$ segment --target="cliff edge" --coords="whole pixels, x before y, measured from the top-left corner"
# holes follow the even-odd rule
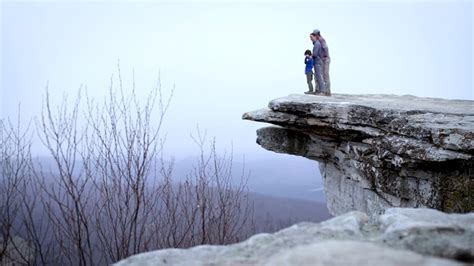
[[[352,210],[356,210],[372,214],[381,214],[386,209],[392,207],[425,207],[438,209],[447,212],[469,212],[474,210],[474,101],[462,100],[450,100],[409,96],[383,95],[341,95],[337,94],[332,97],[297,95],[292,95],[270,101],[267,108],[245,113],[243,119],[269,123],[281,126],[261,128],[257,132],[257,143],[266,149],[277,152],[297,155],[318,161],[325,185],[325,191],[329,210],[335,216]]]
[[[324,180],[328,209],[336,217],[321,223],[300,223],[272,234],[258,234],[242,242],[225,246],[202,245],[188,249],[166,249],[135,255],[121,261],[115,265],[407,265],[463,265],[474,262],[474,173],[474,101],[439,99],[389,95],[336,95],[330,97],[307,95],[292,95],[271,101],[267,108],[243,114],[243,119],[269,123],[279,126],[261,128],[257,132],[257,143],[271,151],[301,156],[318,161]]]

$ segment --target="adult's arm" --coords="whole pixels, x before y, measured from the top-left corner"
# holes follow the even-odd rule
[[[315,58],[319,55],[321,48],[321,43],[319,41],[315,41],[313,47],[313,58]]]

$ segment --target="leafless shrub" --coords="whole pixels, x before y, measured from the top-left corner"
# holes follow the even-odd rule
[[[110,261],[116,261],[133,254],[149,250],[152,245],[153,233],[150,229],[151,224],[158,221],[153,216],[157,210],[158,198],[161,192],[154,179],[153,170],[157,157],[162,147],[159,140],[159,132],[171,99],[164,103],[161,94],[161,86],[159,81],[156,89],[151,91],[144,105],[139,102],[135,93],[135,85],[134,81],[129,94],[125,93],[122,83],[119,68],[118,89],[114,88],[112,79],[108,98],[102,105],[94,104],[92,100],[88,100],[86,113],[88,124],[91,129],[86,135],[87,145],[85,150],[81,152],[87,177],[93,181],[93,187],[96,196],[94,206],[89,207],[94,211],[92,215],[97,234],[98,250],[105,254]],[[157,117],[152,116],[157,99],[159,108]]]
[[[249,202],[245,167],[239,177],[233,176],[233,153],[218,155],[215,139],[208,141],[198,128],[196,137],[192,136],[201,154],[191,172],[180,182],[175,181],[173,174],[173,162],[166,163],[162,154],[164,141],[160,135],[160,130],[172,96],[164,100],[159,80],[156,88],[150,92],[145,103],[140,102],[135,93],[135,81],[129,90],[123,86],[119,67],[118,78],[112,78],[108,96],[105,101],[97,103],[80,90],[72,105],[65,96],[60,105],[54,108],[47,89],[41,115],[36,124],[36,132],[53,159],[53,165],[38,165],[32,162],[28,135],[1,121],[1,201],[0,254],[2,261],[30,264],[94,265],[114,262],[137,253],[163,248],[178,247],[182,248],[202,244],[226,244],[238,241],[251,235],[254,231],[252,204]]]
[[[3,119],[0,123],[0,136],[1,140],[0,155],[0,168],[1,172],[0,195],[0,261],[7,261],[16,262],[26,260],[24,252],[16,252],[20,248],[15,246],[20,240],[14,242],[15,238],[19,239],[14,224],[21,214],[21,191],[23,183],[28,179],[29,161],[29,145],[26,134],[20,134],[19,122],[17,128],[13,127],[9,120],[4,122]]]
[[[226,244],[236,242],[250,235],[246,230],[253,228],[253,208],[249,201],[245,166],[242,170],[241,176],[237,179],[232,175],[233,163],[233,152],[219,156],[216,150],[215,138],[211,140],[208,155],[205,154],[206,134],[202,135],[198,128],[196,137],[191,136],[200,149],[200,154],[199,159],[191,174],[191,179],[195,184],[195,189],[196,201],[198,209],[198,225],[199,229],[198,234],[200,240],[199,244],[211,243],[216,244]]]
[[[40,190],[35,178],[30,150],[31,144],[31,137],[29,126],[23,131],[20,129],[21,123],[19,115],[15,126],[9,121],[0,121],[0,137],[1,141],[0,154],[0,234],[0,262],[5,265],[12,264],[27,264],[34,265],[39,264],[44,265],[54,260],[51,238],[47,236],[52,232],[42,210]]]

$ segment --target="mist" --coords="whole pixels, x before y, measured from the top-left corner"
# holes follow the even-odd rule
[[[51,196],[55,190],[48,182],[59,187],[57,193],[69,192],[67,184],[81,192],[86,187],[90,193],[73,201],[114,203],[126,219],[130,212],[119,205],[131,206],[120,190],[138,192],[137,208],[148,201],[140,225],[147,229],[153,223],[167,234],[167,225],[173,227],[185,217],[194,222],[198,210],[207,210],[199,199],[227,195],[227,204],[209,200],[224,211],[246,209],[228,221],[243,222],[232,238],[204,241],[209,233],[203,232],[201,243],[192,237],[186,244],[171,243],[138,248],[103,260],[110,263],[132,254],[166,247],[189,247],[200,243],[225,244],[237,242],[257,232],[272,232],[301,221],[318,222],[330,218],[318,163],[309,159],[267,151],[256,144],[256,130],[266,125],[242,120],[242,113],[266,107],[270,100],[291,94],[301,94],[307,90],[302,53],[313,46],[308,35],[317,27],[327,41],[331,58],[331,90],[333,94],[391,94],[441,98],[474,100],[473,73],[473,21],[474,5],[469,1],[367,1],[347,2],[341,1],[228,3],[206,2],[75,2],[67,3],[43,1],[33,2],[1,1],[0,6],[1,21],[0,58],[0,125],[2,176],[0,187],[12,188],[11,179],[23,184],[19,193],[0,193],[2,205],[13,202],[19,206],[34,207],[25,226],[51,222],[44,215],[43,205],[36,205],[38,195]],[[58,195],[48,210],[53,216],[64,210],[55,207],[71,202]],[[89,219],[89,210],[102,210],[101,205],[86,205],[77,216]],[[30,241],[19,223],[7,222],[19,236]],[[51,223],[43,233],[52,242],[55,223]],[[105,235],[116,227],[105,225],[96,229]],[[104,256],[92,252],[90,244],[90,263]],[[151,95],[158,96],[154,110],[149,109]],[[90,233],[91,239],[98,243],[109,243],[108,238],[96,239]],[[142,171],[141,165],[148,169],[161,164],[161,170]],[[122,185],[123,180],[135,180],[135,186]],[[54,113],[41,124],[42,113]],[[103,212],[97,211],[97,221],[105,221]],[[176,196],[176,205],[168,204],[170,195]],[[156,219],[150,215],[171,217],[169,221]],[[211,217],[202,214],[202,228]],[[191,232],[183,225],[174,232]],[[45,254],[61,249],[52,245]],[[22,170],[25,177],[10,178]],[[196,141],[197,134],[204,137],[205,142]],[[49,146],[43,142],[49,137],[53,140]],[[112,202],[105,194],[118,196]],[[76,134],[84,140],[76,144]],[[174,171],[163,171],[166,164]],[[65,166],[68,171],[53,170]],[[3,239],[15,239],[15,233]]]
[[[465,1],[454,2],[430,1],[412,3],[382,2],[244,3],[187,3],[77,2],[73,3],[47,2],[16,2],[2,1],[1,6],[1,118],[16,117],[19,104],[23,119],[27,121],[39,113],[47,85],[53,102],[60,102],[64,94],[74,97],[81,86],[93,97],[100,98],[107,94],[112,75],[117,76],[119,63],[125,88],[131,89],[134,76],[137,94],[144,98],[149,90],[155,87],[160,76],[164,94],[168,97],[174,87],[174,95],[163,126],[167,153],[178,158],[184,158],[197,151],[189,135],[199,126],[217,139],[222,146],[227,147],[232,144],[237,155],[263,159],[278,156],[262,149],[255,143],[255,131],[260,125],[241,120],[241,113],[265,107],[269,100],[294,93],[302,93],[306,87],[302,63],[304,50],[312,47],[308,35],[314,28],[320,29],[328,43],[332,60],[331,71],[333,93],[367,93],[408,94],[430,97],[473,99],[472,70],[472,3]],[[32,150],[38,154],[47,154],[36,142]]]

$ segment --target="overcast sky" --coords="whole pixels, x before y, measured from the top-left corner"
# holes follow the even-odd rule
[[[116,72],[119,59],[125,84],[129,86],[134,69],[137,89],[142,94],[154,87],[160,71],[165,94],[175,86],[175,92],[164,128],[167,135],[167,151],[179,158],[196,151],[189,136],[198,125],[216,138],[221,147],[233,142],[235,152],[250,157],[268,155],[255,142],[255,130],[265,125],[241,120],[242,113],[265,107],[269,100],[294,93],[301,93],[307,89],[304,76],[303,51],[312,47],[308,34],[317,27],[328,42],[331,56],[332,93],[358,93],[410,94],[420,96],[467,99],[474,99],[472,72],[473,52],[473,7],[471,1],[401,2],[376,2],[246,3],[182,3],[78,2],[74,3],[34,2],[2,2],[1,4],[1,73],[0,104],[3,118],[15,115],[19,102],[22,107],[22,117],[29,118],[38,115],[47,82],[54,101],[59,101],[63,93],[75,94],[81,84],[86,85],[90,94],[99,97],[107,92],[111,75]],[[34,151],[42,153],[36,146]]]

